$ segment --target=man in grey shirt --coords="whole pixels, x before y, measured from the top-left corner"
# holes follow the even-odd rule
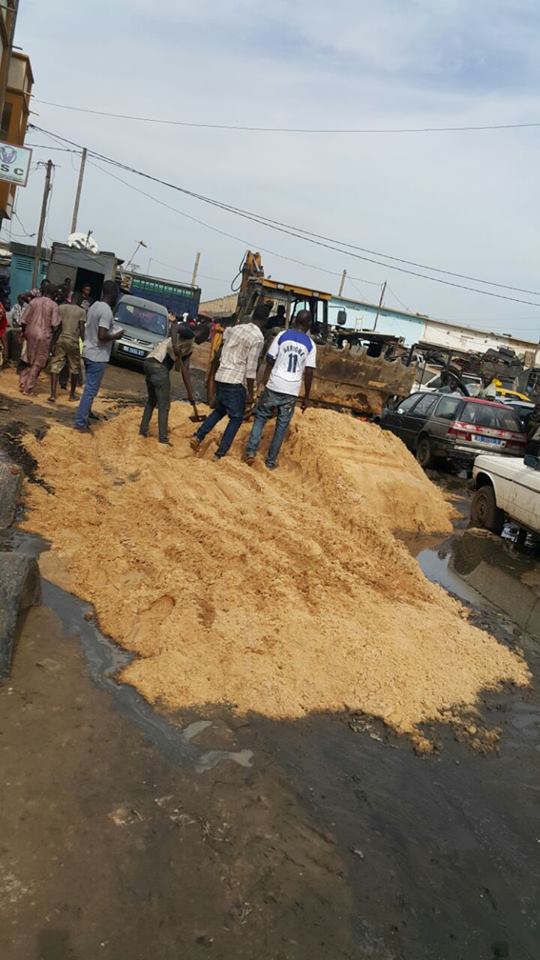
[[[103,286],[102,299],[91,306],[87,313],[83,351],[83,357],[86,374],[85,384],[75,419],[75,429],[81,432],[89,432],[88,422],[91,411],[93,400],[97,394],[110,358],[113,341],[121,338],[123,330],[114,331],[113,311],[118,299],[118,289],[114,281],[106,281]]]

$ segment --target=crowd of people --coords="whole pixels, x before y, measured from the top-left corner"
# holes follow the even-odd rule
[[[311,315],[306,309],[297,315],[291,328],[285,329],[283,310],[270,318],[268,304],[259,304],[245,321],[225,328],[215,378],[215,403],[211,412],[196,430],[191,440],[192,449],[197,453],[205,439],[221,420],[229,419],[213,458],[219,461],[227,454],[243,421],[253,412],[254,421],[245,452],[245,461],[254,464],[266,424],[275,414],[276,424],[265,461],[268,469],[274,469],[303,385],[302,409],[308,404],[316,361],[316,344],[310,336]],[[121,339],[124,332],[114,321],[114,310],[120,293],[114,281],[104,282],[101,299],[92,303],[90,286],[74,292],[67,278],[59,288],[45,280],[39,289],[20,295],[10,315],[11,326],[19,338],[20,356],[18,367],[20,391],[30,396],[35,390],[40,375],[47,367],[50,377],[49,403],[56,403],[59,383],[69,389],[69,401],[78,402],[74,423],[75,430],[82,433],[91,432],[92,407],[111,357],[113,341]],[[181,373],[189,400],[197,413],[189,366],[195,335],[193,325],[169,312],[168,334],[151,349],[143,363],[147,395],[139,430],[141,437],[148,437],[152,416],[157,407],[159,443],[169,445],[170,374],[174,367]],[[275,334],[267,348],[258,401],[256,391],[262,351],[271,329]],[[5,336],[0,309],[0,336]],[[83,387],[80,397],[76,388],[82,383]]]
[[[70,380],[70,400],[76,400],[76,388],[81,375],[79,340],[85,329],[86,313],[91,304],[91,289],[89,285],[74,293],[71,289],[71,282],[68,277],[60,287],[44,280],[39,288],[19,295],[16,303],[10,312],[9,317],[16,344],[20,390],[24,395],[33,395],[41,372],[48,366],[51,380],[50,402],[55,402],[59,378],[65,387]]]

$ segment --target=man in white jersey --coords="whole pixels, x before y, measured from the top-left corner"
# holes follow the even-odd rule
[[[284,331],[276,336],[269,349],[266,359],[267,367],[265,373],[266,387],[258,403],[255,413],[255,419],[246,448],[245,458],[248,465],[253,463],[261,441],[265,424],[276,411],[277,418],[274,433],[265,462],[268,469],[275,469],[281,447],[286,435],[299,396],[301,385],[304,380],[304,395],[301,406],[305,409],[309,399],[316,361],[316,346],[308,334],[311,324],[311,314],[306,309],[297,315],[294,327]]]

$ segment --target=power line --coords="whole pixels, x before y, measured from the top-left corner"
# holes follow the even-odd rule
[[[399,304],[400,304],[403,309],[408,312],[412,312],[410,308],[405,304],[400,299],[392,288],[388,287],[388,290]]]
[[[353,280],[357,280],[359,282],[367,282],[359,279],[361,278],[356,278],[350,277],[348,273],[346,280],[350,282],[352,286],[357,292],[360,296],[364,297],[364,294],[356,284]],[[382,288],[382,284],[377,282],[376,286],[380,289]],[[342,295],[342,299],[351,299],[343,295]]]
[[[108,160],[112,163],[132,172],[211,204],[219,208],[239,215],[275,229],[280,228],[286,228],[281,232],[294,231],[293,235],[302,234],[307,238],[312,238],[332,244],[336,244],[377,257],[425,270],[498,288],[531,295],[540,296],[540,292],[487,280],[446,270],[376,251],[320,234],[257,214],[187,190],[174,184],[169,183],[115,161]],[[378,263],[366,257],[357,257],[366,261]],[[410,272],[415,276],[423,276],[409,271],[400,271],[405,273]],[[381,264],[392,269],[392,264]],[[436,281],[434,277],[423,277]],[[458,284],[447,284],[453,286],[461,286]],[[472,289],[467,286],[462,289]],[[484,291],[474,291],[480,293]]]
[[[23,231],[24,236],[27,237],[31,238],[35,236],[35,232],[33,233],[28,233],[24,225],[16,212],[14,211],[13,215],[21,227]]]
[[[26,143],[25,146],[35,149],[54,150],[54,151],[63,152],[74,154],[76,153],[80,153],[80,150],[76,149],[69,148],[57,146],[46,145],[30,143]]]
[[[275,227],[283,227],[316,239],[339,244],[348,248],[396,262],[428,271],[501,289],[505,289],[530,295],[540,296],[540,292],[484,279],[451,271],[398,257],[312,232],[286,223],[268,218],[237,207],[214,200],[159,179],[100,154],[90,151],[94,155],[107,162],[126,170],[187,194],[203,201],[213,204],[231,212],[251,218],[255,218],[255,222],[264,222]],[[77,145],[48,131],[41,130],[55,139]],[[42,128],[32,126],[36,129]],[[437,278],[426,278],[434,280]]]
[[[227,238],[241,243],[246,246],[254,246],[258,249],[284,260],[336,277],[340,276],[340,272],[334,271],[293,258],[264,247],[259,244],[254,244],[249,240],[229,233],[185,212],[146,192],[102,167],[89,159],[89,164],[103,173],[143,196],[172,211],[202,226]],[[364,282],[380,287],[377,283],[360,280]]]
[[[160,265],[176,271],[177,273],[192,276],[193,268],[187,269],[182,269],[177,266],[179,265],[171,264],[160,260],[157,258],[153,257],[149,259],[149,263],[156,263]],[[217,278],[199,273],[196,275],[200,278],[222,283],[228,283],[229,281],[223,278]],[[97,169],[101,169],[102,172],[109,173],[103,170],[95,164],[93,164]]]
[[[300,233],[312,238],[334,244],[338,243],[343,246],[376,257],[381,257],[402,264],[460,279],[526,294],[540,296],[540,292],[491,281],[438,268],[386,254],[309,231],[244,210],[212,199],[159,179],[129,166],[99,154],[101,159],[125,170],[134,173],[208,203],[251,220],[268,225],[272,228],[286,228],[281,232],[293,231],[293,235]],[[369,262],[378,263],[366,257],[358,257]],[[423,277],[437,282],[444,282],[432,277]],[[405,273],[410,272],[415,276],[423,276],[410,271],[400,271]],[[392,268],[391,264],[378,264]],[[453,286],[462,286],[459,284],[447,284]],[[463,289],[473,289],[464,285]],[[530,303],[529,301],[517,301],[519,302]],[[485,291],[472,291],[480,293]],[[507,297],[503,299],[514,299]]]
[[[64,110],[118,119],[164,125],[194,128],[250,132],[306,134],[407,134],[457,132],[471,132],[535,128],[540,127],[540,121],[488,124],[401,128],[319,128],[269,127],[235,124],[237,123],[213,123],[176,120],[111,112],[47,101],[33,97],[33,102]]]
[[[234,236],[180,210],[133,185],[92,161],[88,161],[92,166],[141,195],[165,207],[170,210],[198,223],[215,232],[248,245],[252,245],[250,241]],[[318,266],[294,259],[267,249],[255,243],[257,248],[272,255],[337,277],[342,276],[339,272],[327,270]],[[362,293],[353,281],[371,284],[380,288],[381,284],[363,280],[362,278],[352,277],[348,275],[347,279],[351,281],[353,286],[362,295]],[[408,306],[402,305],[411,318],[417,318],[422,321],[432,319],[424,315],[414,314]],[[459,319],[441,321],[451,324],[463,325],[466,321]],[[515,332],[530,332],[530,327],[514,327]],[[151,258],[152,262],[159,263],[164,266],[177,268],[173,265],[162,262],[155,258]],[[501,321],[483,320],[478,323],[492,324]],[[392,289],[392,293],[398,302],[402,303]],[[223,282],[220,278],[208,278]],[[386,307],[387,312],[393,308]],[[474,318],[470,323],[475,323]],[[531,323],[536,322],[531,319]]]
[[[433,282],[490,297],[540,307],[539,303],[489,291],[437,277],[432,276],[398,266],[394,263],[388,263],[350,251],[364,248],[336,240],[249,212],[195,192],[142,171],[92,150],[88,150],[88,154],[119,169],[132,173],[210,205],[216,208],[221,209],[284,234],[303,240],[317,246],[360,260]],[[43,133],[82,149],[81,145],[31,124],[32,129],[38,130]],[[477,280],[479,282],[521,292],[521,288],[498,284],[489,281]],[[522,291],[529,293],[540,296],[537,291]],[[387,257],[398,262],[413,262]],[[441,271],[453,276],[461,276],[447,271]],[[387,256],[382,253],[376,256]],[[344,246],[350,248],[345,251]],[[339,242],[341,246],[335,246]]]
[[[421,278],[477,293],[534,306],[540,306],[539,304],[512,297],[501,295],[460,284],[408,270],[389,264],[382,263],[369,257],[362,256],[339,249],[332,244],[341,242],[290,225],[261,216],[201,195],[175,184],[166,181],[93,151],[88,151],[94,156],[116,167],[138,175],[219,208],[235,214],[259,224],[317,245],[369,262]],[[35,129],[76,146],[81,146],[33,125]],[[521,288],[516,288],[500,284],[493,285],[521,292]],[[363,249],[350,244],[343,244],[352,249]],[[540,295],[537,291],[522,291],[536,295]],[[476,280],[482,283],[491,284],[490,281]],[[412,262],[408,261],[402,261],[398,258],[390,258],[400,262]],[[419,264],[422,269],[431,269]],[[379,256],[388,256],[384,254],[375,254]],[[457,274],[449,274],[455,276],[461,276]],[[299,236],[300,232],[305,236]]]

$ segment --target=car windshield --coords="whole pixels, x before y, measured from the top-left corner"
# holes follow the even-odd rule
[[[116,319],[120,326],[132,326],[155,334],[164,337],[167,335],[167,316],[152,310],[140,307],[132,304],[119,302],[116,312]]]
[[[466,403],[461,414],[459,419],[463,422],[476,426],[516,432],[521,434],[522,430],[518,416],[510,410],[485,402],[487,403]]]

